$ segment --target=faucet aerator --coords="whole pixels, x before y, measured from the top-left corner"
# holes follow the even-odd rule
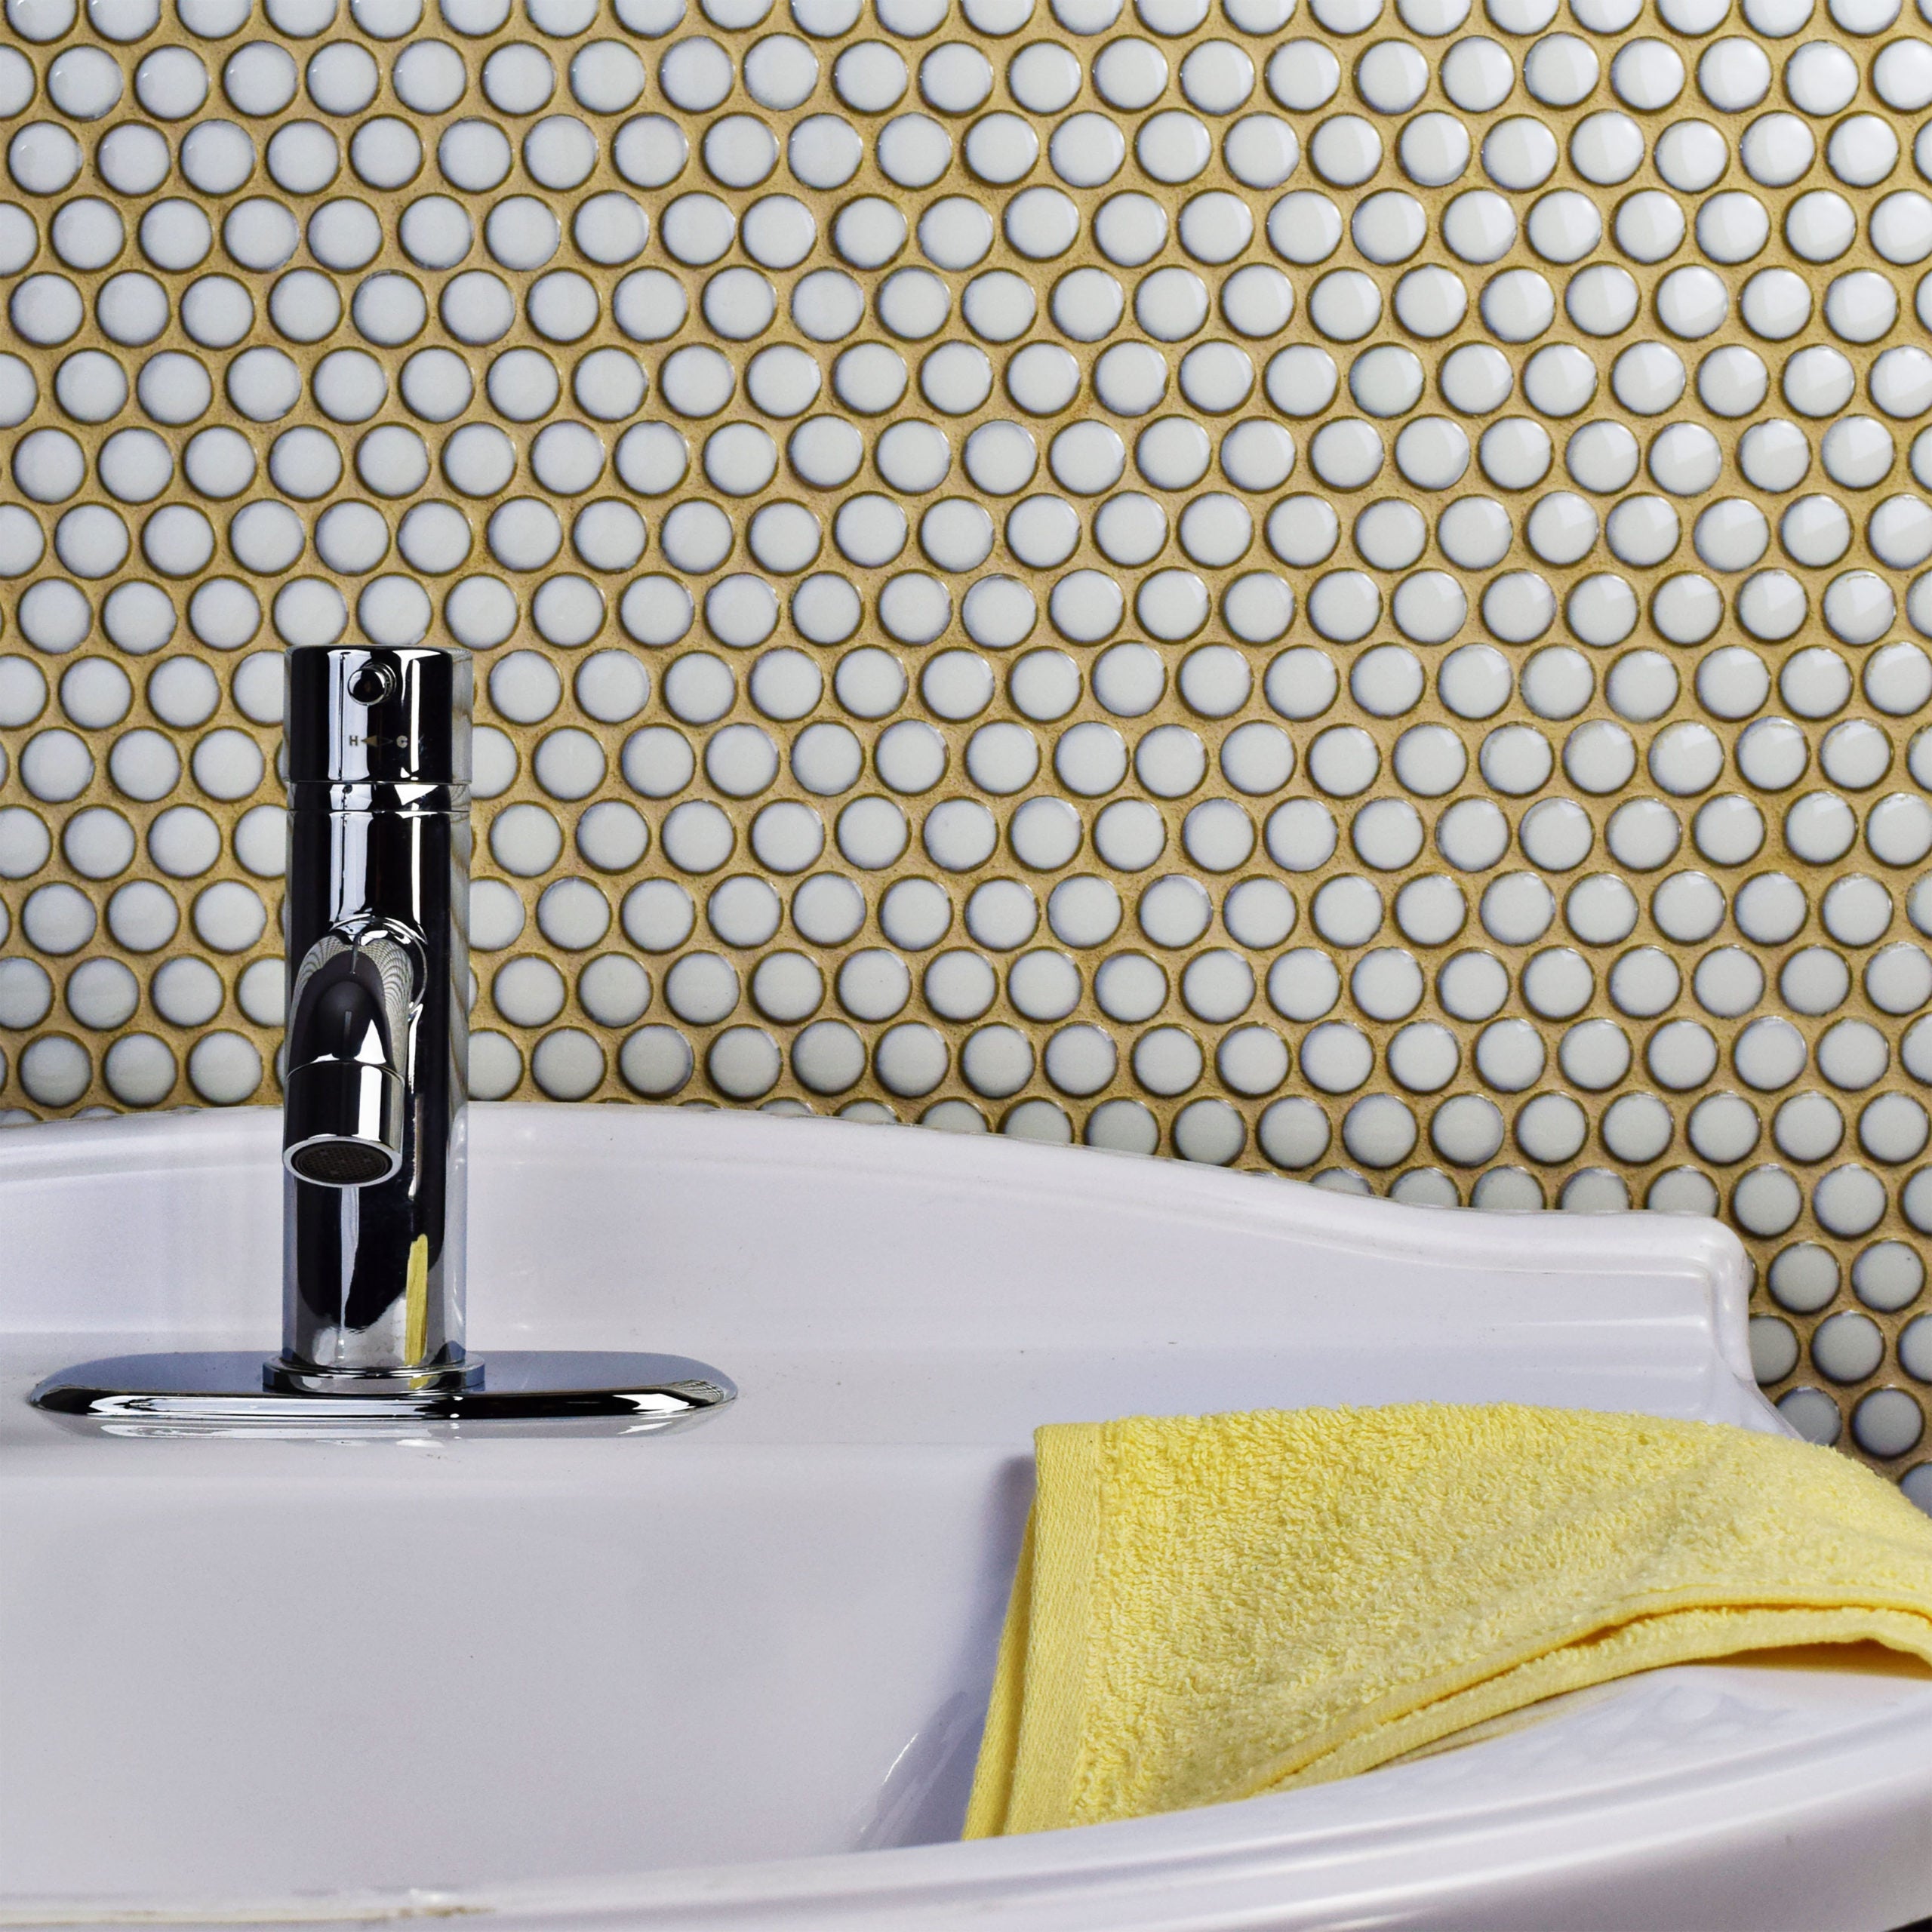
[[[297,1179],[337,1189],[360,1188],[387,1180],[396,1172],[401,1162],[395,1150],[368,1141],[337,1138],[311,1140],[288,1151],[285,1156],[285,1166]]]

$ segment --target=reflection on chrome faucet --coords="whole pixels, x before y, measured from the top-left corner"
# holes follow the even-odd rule
[[[272,1360],[238,1353],[140,1356],[87,1364],[42,1383],[32,1399],[58,1414],[165,1429],[365,1426],[401,1421],[617,1423],[627,1434],[668,1426],[731,1401],[736,1389],[720,1373],[681,1356],[505,1352],[486,1365],[466,1350],[464,1334],[470,720],[474,675],[466,651],[341,645],[296,648],[288,653],[287,754],[290,832],[285,922],[291,986],[285,1048],[283,1339]]]

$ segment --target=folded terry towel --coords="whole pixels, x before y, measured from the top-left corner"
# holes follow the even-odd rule
[[[1038,1489],[1010,1607],[966,1829],[968,1838],[1053,1829],[1199,1806],[1354,1774],[1540,1700],[1646,1669],[1769,1648],[1873,1641],[1932,1663],[1932,1524],[1885,1481],[1833,1451],[1727,1426],[1521,1407],[1425,1404],[1054,1425],[1037,1431]]]

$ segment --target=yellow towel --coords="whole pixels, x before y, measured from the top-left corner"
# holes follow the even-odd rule
[[[968,1838],[1054,1829],[1195,1807],[1349,1775],[1552,1695],[1654,1667],[1774,1647],[1873,1641],[1932,1663],[1932,1524],[1886,1481],[1833,1451],[1727,1426],[1520,1407],[1420,1404],[1055,1425],[1037,1432],[1038,1489],[1009,1611],[966,1829]]]

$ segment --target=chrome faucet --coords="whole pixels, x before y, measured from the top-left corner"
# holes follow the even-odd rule
[[[473,679],[469,654],[424,647],[377,650],[329,645],[289,653],[287,748],[290,832],[286,926],[289,984],[285,1041],[284,1345],[272,1377],[302,1389],[464,1386],[465,1081],[469,949],[463,929],[469,847],[469,723]]]
[[[289,854],[285,919],[289,986],[284,1052],[282,1349],[273,1358],[238,1352],[153,1355],[88,1363],[43,1382],[31,1398],[38,1407],[136,1432],[268,1424],[338,1429],[403,1422],[600,1423],[638,1433],[692,1419],[733,1400],[735,1387],[719,1372],[680,1356],[621,1353],[508,1352],[484,1362],[466,1352],[464,1327],[470,715],[474,678],[466,651],[339,645],[293,648],[286,654]]]

